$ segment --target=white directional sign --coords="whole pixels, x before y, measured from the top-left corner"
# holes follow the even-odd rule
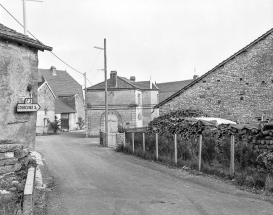
[[[39,110],[40,109],[40,105],[38,104],[34,104],[30,103],[28,104],[17,104],[17,112],[35,112]]]

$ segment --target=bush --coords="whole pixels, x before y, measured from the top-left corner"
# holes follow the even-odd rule
[[[83,129],[83,127],[85,124],[84,119],[83,121],[82,117],[78,117],[78,122],[75,124],[78,124],[80,129]]]
[[[58,120],[56,119],[52,122],[49,121],[49,125],[51,129],[52,129],[54,133],[57,133],[61,128],[61,120]]]

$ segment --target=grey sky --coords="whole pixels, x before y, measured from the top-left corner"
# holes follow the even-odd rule
[[[27,8],[28,30],[46,45],[52,46],[55,53],[71,65],[82,72],[88,72],[87,78],[94,84],[104,80],[103,72],[96,69],[103,69],[103,51],[100,55],[94,67],[90,70],[100,51],[92,47],[96,46],[103,46],[103,39],[107,38],[108,77],[111,70],[116,70],[120,76],[127,77],[136,76],[136,81],[149,80],[151,75],[153,81],[160,82],[178,81],[192,78],[195,66],[198,76],[203,74],[272,28],[272,19],[273,0],[83,0],[79,1],[73,0],[46,0],[42,3],[27,1]],[[58,60],[48,52],[39,52],[39,68],[50,68],[53,64],[58,69],[66,70],[83,85],[83,77],[72,70]],[[13,15],[23,23],[22,0],[0,0],[1,4],[7,8]],[[0,23],[21,32],[24,30],[0,7]]]

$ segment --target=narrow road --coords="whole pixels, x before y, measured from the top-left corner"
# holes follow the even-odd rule
[[[207,177],[192,175],[182,170],[175,169],[171,169],[153,162],[142,160],[138,158],[120,153],[115,152],[113,149],[102,147],[86,138],[83,132],[71,132],[58,135],[46,136],[39,136],[36,140],[36,150],[42,154],[50,174],[55,178],[55,186],[54,191],[50,193],[49,197],[48,210],[48,215],[91,215],[95,214],[104,215],[122,215],[127,214],[138,215],[158,215],[162,214],[167,215],[177,215],[175,214],[190,215],[246,215],[273,214],[273,205],[269,202],[264,201],[256,195],[239,190],[232,186],[218,180]]]

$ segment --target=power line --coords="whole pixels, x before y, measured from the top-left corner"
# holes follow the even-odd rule
[[[89,80],[86,76],[86,78],[90,84],[93,85],[91,82],[90,80],[89,82]]]
[[[81,75],[85,75],[84,74],[75,69],[69,65],[60,58],[55,54],[51,51],[50,53],[60,60],[62,62],[73,70],[81,74]]]
[[[64,61],[59,57],[51,51],[50,53],[60,60],[62,62],[73,70],[81,74],[81,75],[85,75],[83,73],[78,71],[78,70],[75,69]],[[3,9],[18,23],[23,27],[24,27],[9,11],[1,4],[0,4]],[[28,33],[39,42],[41,43],[29,30]]]
[[[91,69],[86,73],[89,73],[91,71],[95,64],[101,52],[101,50],[100,50],[96,59],[95,60],[95,61],[92,66]],[[94,75],[93,79],[95,77]]]

